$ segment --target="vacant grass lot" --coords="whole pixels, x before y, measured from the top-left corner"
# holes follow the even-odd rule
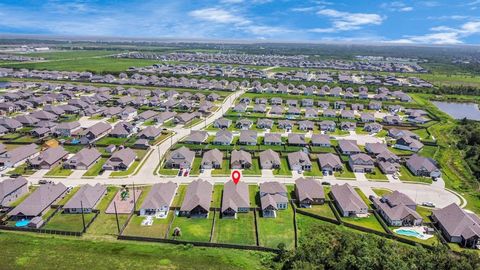
[[[59,210],[52,218],[43,228],[45,229],[60,230],[65,231],[82,232],[83,228],[82,214],[65,214],[60,211]],[[85,220],[85,226],[92,220],[95,215],[94,213],[84,214]]]
[[[102,167],[107,160],[107,158],[100,158],[99,161],[90,167],[90,169],[86,171],[83,175],[85,177],[87,177],[98,176],[100,172],[102,169]]]
[[[120,188],[109,186],[107,189],[107,194],[98,205],[100,212],[98,216],[87,231],[87,235],[89,235],[102,238],[106,236],[116,236],[118,233],[117,224],[115,214],[105,214],[105,211],[113,198]],[[118,215],[120,227],[124,225],[129,215],[124,214],[122,215]]]
[[[283,176],[291,176],[292,174],[292,173],[289,168],[288,162],[286,157],[281,157],[280,162],[281,160],[280,168],[278,169],[274,169],[273,172],[274,175]]]
[[[255,235],[255,231],[254,216],[253,211],[248,213],[241,213],[237,214],[237,219],[223,218],[217,218],[216,220],[214,233],[213,240],[214,242],[223,243],[239,244],[248,245],[256,245]]]
[[[62,177],[66,177],[72,174],[73,172],[73,170],[69,169],[64,169],[62,165],[60,164],[53,168],[45,174],[45,176]]]
[[[277,248],[279,243],[284,243],[287,248],[294,248],[294,236],[293,215],[293,211],[290,206],[285,210],[281,210],[277,211],[277,218],[267,218],[259,217],[257,220],[258,224],[259,238],[259,244],[266,247]]]
[[[210,211],[208,218],[195,218],[179,217],[175,217],[175,218],[172,224],[171,229],[172,230],[177,227],[181,229],[181,236],[174,239],[181,240],[193,241],[202,242],[210,242],[210,234],[211,232],[214,213]],[[168,237],[173,239],[172,234]]]
[[[262,258],[273,256],[267,253],[226,249],[186,247],[181,245],[175,245],[151,243],[96,241],[85,239],[53,237],[49,235],[2,233],[0,237],[0,245],[4,248],[0,262],[0,269],[37,269],[41,270],[56,269],[175,269],[261,269],[266,267],[261,265]]]
[[[385,231],[378,220],[377,219],[374,214],[371,214],[367,217],[358,218],[356,217],[342,217],[342,221],[346,223],[348,223],[367,228],[382,232],[386,232]]]
[[[312,205],[312,207],[310,208],[300,208],[301,210],[315,214],[321,216],[333,219],[337,219],[336,218],[332,210],[328,204],[326,203],[322,205]]]
[[[123,233],[123,235],[138,236],[158,238],[165,238],[169,224],[173,220],[174,214],[171,210],[166,219],[154,219],[153,226],[142,226],[141,224],[145,217],[134,215],[130,220],[126,228]]]

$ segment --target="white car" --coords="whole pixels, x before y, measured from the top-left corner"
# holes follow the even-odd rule
[[[432,202],[423,202],[422,205],[428,207],[435,207],[435,204]]]

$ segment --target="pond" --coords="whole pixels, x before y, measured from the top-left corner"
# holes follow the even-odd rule
[[[467,118],[467,119],[480,121],[480,111],[477,103],[467,103],[449,102],[445,102],[433,101],[432,103],[438,107],[442,111],[448,114],[452,117],[456,119],[460,119]]]
[[[0,89],[5,88],[9,83],[8,82],[0,81]]]

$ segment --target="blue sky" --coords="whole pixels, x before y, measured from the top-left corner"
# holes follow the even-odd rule
[[[383,42],[435,44],[480,44],[480,0],[422,1],[369,1],[365,0],[335,1],[251,0],[206,0],[198,1],[176,0],[103,0],[73,0],[69,1],[53,0],[33,1],[11,0],[1,0],[0,5],[0,33],[9,34],[32,34],[55,35],[155,38],[246,39],[250,40],[305,41]]]

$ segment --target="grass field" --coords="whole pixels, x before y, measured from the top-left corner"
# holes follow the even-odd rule
[[[66,177],[72,174],[73,172],[73,170],[69,169],[64,169],[62,165],[60,164],[53,168],[45,174],[45,176],[62,177]]]
[[[193,241],[204,242],[210,242],[210,234],[212,227],[214,212],[210,212],[207,218],[195,218],[179,217],[175,217],[175,218],[172,224],[171,229],[172,230],[177,227],[181,229],[181,236],[174,239],[181,240]],[[168,238],[174,238],[171,234]]]
[[[424,177],[416,176],[411,173],[409,169],[404,166],[401,166],[400,170],[400,174],[399,179],[402,181],[429,183],[432,183],[432,179],[428,177]]]
[[[230,160],[223,160],[222,166],[221,169],[215,169],[211,171],[211,174],[214,175],[222,175],[226,176],[230,175],[231,171],[230,170]]]
[[[366,173],[365,175],[367,179],[377,181],[388,181],[387,176],[381,172],[381,170],[377,167],[375,167],[373,172],[371,173]]]
[[[257,158],[252,158],[252,165],[249,169],[245,169],[242,171],[242,175],[246,175],[261,176],[261,169],[259,163],[259,159]]]
[[[382,197],[384,196],[392,193],[392,191],[388,189],[378,188],[372,188],[372,190],[377,196]]]
[[[255,234],[255,229],[253,211],[248,213],[237,213],[237,219],[221,218],[217,218],[214,231],[213,241],[220,243],[228,243],[250,245],[256,245]]]
[[[336,218],[332,210],[328,204],[326,203],[322,205],[312,205],[312,207],[310,208],[301,208],[301,210],[315,214],[321,216],[333,219],[337,219]]]
[[[355,179],[355,176],[353,172],[349,166],[347,165],[345,166],[343,166],[343,170],[339,172],[334,172],[334,176],[338,178],[351,178]]]
[[[258,225],[259,241],[259,245],[273,248],[277,248],[279,243],[284,243],[287,248],[293,248],[294,244],[294,236],[293,215],[293,211],[289,205],[287,210],[281,210],[277,211],[277,218],[266,218],[260,217],[257,219]]]
[[[126,170],[122,171],[115,171],[110,174],[111,177],[126,176],[127,176],[133,173],[140,163],[140,161],[136,160],[129,166],[130,167]]]
[[[7,172],[7,174],[20,174],[26,176],[33,175],[31,174],[35,173],[35,170],[31,169],[29,169],[27,164],[25,163],[14,168]]]
[[[132,66],[145,66],[154,64],[159,62],[154,60],[127,59],[107,58],[87,58],[68,60],[61,60],[49,62],[26,63],[16,64],[4,64],[0,66],[5,67],[9,66],[17,68],[22,68],[44,70],[73,71],[89,71],[97,73],[108,72],[121,72],[125,71]]]
[[[287,158],[285,157],[281,157],[280,162],[281,160],[280,168],[278,169],[274,169],[273,172],[274,175],[283,176],[291,176],[292,174],[292,173],[289,168]]]
[[[314,176],[318,178],[322,177],[323,174],[322,173],[319,166],[318,162],[315,160],[312,161],[311,171],[304,171],[304,176]]]
[[[98,162],[96,163],[88,170],[83,174],[83,176],[88,177],[95,176],[99,175],[100,172],[104,163],[107,161],[107,158],[100,158]]]
[[[269,259],[273,254],[236,250],[209,248],[199,248],[165,244],[112,241],[94,241],[87,239],[65,238],[34,234],[1,233],[0,238],[0,245],[6,247],[2,252],[2,260],[0,260],[0,269],[109,269],[225,269],[262,269],[266,267],[261,265],[262,258]]]
[[[50,220],[43,228],[48,229],[68,231],[81,232],[83,228],[82,214],[64,214],[59,211]],[[95,215],[94,213],[84,214],[85,220],[85,224],[88,224],[92,220]]]
[[[166,235],[168,227],[170,223],[173,219],[174,213],[170,211],[166,219],[154,219],[153,226],[142,226],[141,223],[145,218],[135,215],[131,218],[126,228],[123,233],[123,235],[138,236],[158,238],[164,238]]]
[[[367,217],[363,217],[359,218],[355,217],[343,217],[342,220],[343,222],[348,223],[367,228],[382,232],[386,232],[385,231],[378,220],[377,219],[374,214],[371,214]]]

